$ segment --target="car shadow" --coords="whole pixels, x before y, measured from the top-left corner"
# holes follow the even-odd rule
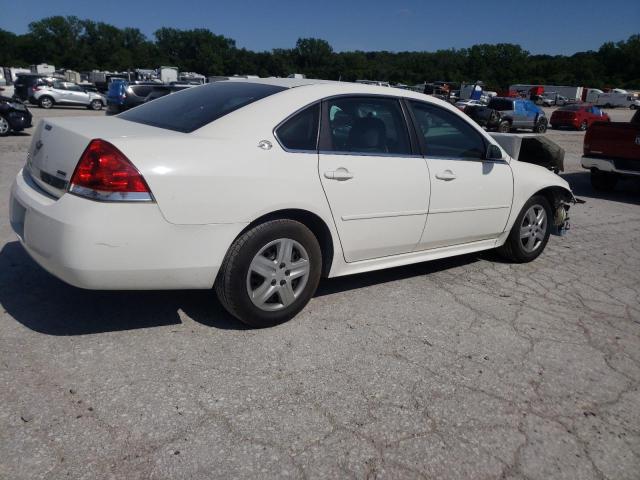
[[[59,280],[45,271],[31,259],[18,241],[6,244],[0,252],[0,304],[5,311],[20,323],[31,330],[49,335],[69,336],[175,325],[181,324],[180,310],[196,322],[220,329],[246,329],[244,325],[227,313],[219,303],[213,291],[99,291],[85,290],[71,286]]]
[[[31,259],[18,241],[6,244],[0,252],[0,304],[7,313],[22,325],[36,332],[56,336],[72,336],[176,325],[181,324],[180,311],[198,323],[218,329],[244,330],[248,328],[225,311],[212,290],[144,291],[96,291],[80,289],[66,284],[45,271]],[[429,274],[473,263],[486,254],[472,254],[348,276],[322,280],[316,294],[319,297]]]
[[[564,173],[559,175],[569,183],[574,194],[577,198],[590,199],[588,198],[601,199],[630,204],[640,205],[640,180],[632,178],[620,179],[613,192],[602,192],[594,190],[590,182],[590,172],[586,170],[583,172]]]

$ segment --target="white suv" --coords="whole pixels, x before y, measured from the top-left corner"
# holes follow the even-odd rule
[[[41,86],[36,89],[33,96],[34,101],[42,108],[49,109],[56,105],[84,106],[93,110],[101,110],[106,104],[106,99],[103,95],[96,92],[87,91],[78,85],[71,82],[56,81],[50,86]]]

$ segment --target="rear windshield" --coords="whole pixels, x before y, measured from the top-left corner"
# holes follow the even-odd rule
[[[506,111],[513,110],[513,101],[505,99],[492,99],[487,106],[491,109],[501,111]]]
[[[287,89],[283,87],[246,82],[222,81],[191,88],[158,99],[144,104],[134,109],[122,113],[118,117],[129,121],[186,133],[192,132],[235,110],[261,99]]]

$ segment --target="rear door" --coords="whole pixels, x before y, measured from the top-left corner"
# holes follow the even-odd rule
[[[87,93],[77,85],[72,83],[66,83],[68,95],[69,102],[78,105],[89,105],[89,94]]]
[[[353,262],[410,252],[414,250],[422,235],[428,210],[430,186],[427,166],[411,139],[404,109],[398,98],[382,96],[340,96],[323,101],[323,110],[319,158],[319,175],[336,225],[346,262]]]

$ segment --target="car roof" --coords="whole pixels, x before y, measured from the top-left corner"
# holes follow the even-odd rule
[[[436,97],[419,92],[405,89],[352,82],[346,82],[330,80],[312,79],[278,78],[280,77],[256,78],[237,78],[231,77],[227,80],[218,80],[222,82],[239,82],[259,84],[278,86],[286,89],[323,87],[324,90],[329,89],[333,90],[333,94],[338,95],[342,93],[347,94],[365,94],[395,96],[399,97],[412,98],[425,101],[425,97],[437,104],[444,104],[451,106],[448,102],[444,102]]]

